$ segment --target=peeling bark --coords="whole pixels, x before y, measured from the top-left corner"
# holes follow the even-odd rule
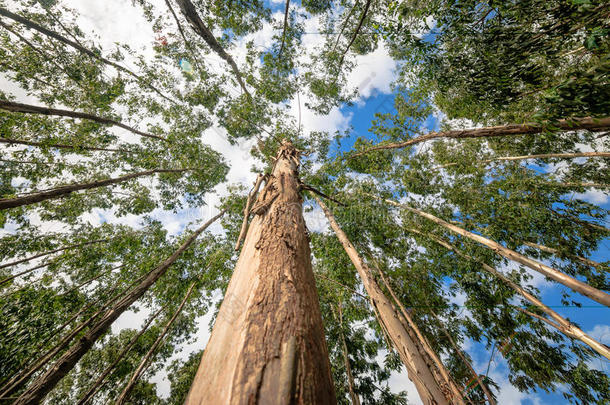
[[[330,370],[328,353],[311,264],[309,240],[302,213],[302,202],[298,177],[299,153],[290,142],[284,142],[279,150],[273,170],[253,209],[254,217],[248,231],[242,250],[192,386],[185,403],[189,405],[204,404],[335,404],[336,400]]]

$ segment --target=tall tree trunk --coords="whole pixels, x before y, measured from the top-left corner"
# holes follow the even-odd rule
[[[67,185],[44,191],[36,192],[18,197],[0,199],[0,210],[14,208],[22,206],[34,204],[45,200],[61,198],[77,191],[97,188],[120,183],[133,179],[157,173],[178,173],[186,171],[190,169],[156,169],[141,172],[133,173],[119,177],[85,183],[78,183]]]
[[[14,139],[4,138],[0,138],[0,143],[5,143],[10,145],[14,144],[32,146],[43,148],[49,148],[68,149],[77,151],[81,150],[100,151],[117,152],[132,153],[134,152],[124,149],[102,148],[83,146],[79,146],[64,144],[53,144],[42,142],[29,141]]]
[[[309,240],[302,213],[302,202],[298,175],[299,153],[291,143],[284,141],[280,147],[271,175],[252,210],[254,216],[246,237],[243,247],[198,370],[185,403],[190,405],[203,404],[335,404],[336,400],[330,370],[328,353],[311,264]]]
[[[137,341],[146,331],[150,325],[158,315],[162,312],[163,308],[161,308],[151,316],[141,329],[118,354],[113,362],[105,369],[79,401],[76,405],[83,405],[92,398],[103,385],[105,379],[115,368],[118,364],[131,349]]]
[[[352,401],[352,405],[360,405],[360,400],[358,396],[355,391],[355,384],[353,376],[349,359],[349,354],[347,346],[345,337],[342,330],[343,326],[342,308],[340,303],[338,306],[339,323],[341,330],[340,334],[342,350],[346,372],[348,379],[348,386],[350,397]]]
[[[602,265],[602,264],[584,257],[571,255],[565,255],[557,249],[552,248],[539,244],[531,242],[524,242],[523,244],[527,246],[532,247],[545,252],[553,254],[559,258],[566,257],[572,258],[581,262],[585,264],[593,267],[602,269],[607,266]]]
[[[173,254],[154,269],[145,275],[142,280],[136,287],[107,310],[102,316],[85,334],[56,361],[52,367],[34,381],[13,404],[15,405],[38,404],[76,364],[105,332],[109,329],[113,322],[151,287],[210,224],[224,214],[223,210],[198,229],[187,239],[182,244]]]
[[[600,118],[576,118],[569,120],[561,120],[556,123],[549,123],[552,125],[542,126],[536,123],[522,124],[516,124],[461,130],[454,130],[438,132],[433,132],[413,138],[407,141],[376,146],[354,154],[350,157],[357,157],[376,150],[385,150],[402,148],[423,142],[434,139],[443,138],[457,138],[457,139],[470,138],[509,136],[541,133],[549,126],[560,131],[573,131],[578,130],[601,131],[607,131],[610,127],[610,117]]]
[[[422,347],[416,342],[414,333],[407,331],[407,325],[400,321],[400,315],[373,278],[371,271],[361,258],[326,206],[316,198],[329,221],[331,226],[358,272],[365,288],[372,302],[374,308],[378,314],[378,318],[382,326],[387,332],[402,361],[406,368],[410,379],[414,383],[422,401],[426,405],[437,405],[464,404],[462,397],[454,397],[449,386],[440,383],[432,370],[433,364],[427,360]]]
[[[483,391],[490,405],[496,405],[496,401],[490,391],[486,384],[482,381],[478,373],[474,369],[471,364],[462,352],[462,351],[457,345],[451,335],[444,326],[434,311],[431,308],[430,310],[435,319],[437,324],[441,330],[448,339],[450,343],[454,350],[472,374]]]
[[[487,271],[509,286],[520,295],[551,318],[554,322],[550,321],[544,317],[542,320],[567,336],[574,339],[578,340],[587,345],[606,358],[610,359],[610,348],[603,344],[595,340],[569,321],[547,306],[534,296],[493,267],[475,259],[452,245],[443,240],[432,235],[422,233],[413,229],[409,231],[428,237],[447,249],[467,259],[480,264]],[[529,310],[527,313],[533,315]]]
[[[62,251],[93,244],[107,242],[111,240],[111,238],[104,239],[100,239],[72,245],[66,246],[48,251],[44,252],[31,256],[11,262],[3,264],[0,264],[0,269],[7,267],[14,266],[26,262],[30,261],[37,258],[45,256]]]
[[[13,13],[6,9],[0,7],[0,15],[4,16],[22,24],[28,28],[39,32],[47,36],[65,44],[90,57],[91,57],[128,74],[135,78],[149,88],[165,99],[173,103],[176,103],[151,84],[148,83],[141,77],[127,68],[107,59],[76,42],[69,39],[26,18]]]
[[[379,265],[377,265],[377,270],[385,286],[396,304],[400,309],[407,326],[413,331],[417,338],[417,340],[427,355],[434,362],[436,372],[440,374],[440,378],[436,377],[439,379],[450,388],[454,398],[462,398],[461,390],[457,386],[446,367],[431,346],[426,337],[422,334],[417,325],[401,302],[395,294]]]
[[[213,35],[212,31],[208,28],[200,17],[193,3],[189,0],[176,0],[185,18],[189,22],[193,29],[206,43],[215,53],[227,62],[230,66],[240,86],[246,95],[251,99],[251,96],[245,85],[242,75],[237,65],[232,56],[227,53]]]
[[[162,331],[148,351],[142,359],[137,368],[132,375],[126,386],[121,393],[115,403],[115,405],[123,405],[131,391],[141,376],[148,366],[156,351],[185,305],[189,298],[196,284],[194,281],[189,288],[178,308],[167,323]]]
[[[571,159],[575,158],[586,157],[597,157],[610,158],[610,152],[581,152],[577,153],[554,153],[531,155],[498,157],[481,161],[479,163],[490,163],[496,161],[508,161],[529,160],[534,159],[557,158]],[[461,163],[454,162],[434,167],[435,169],[444,168],[458,165]]]
[[[16,112],[30,114],[38,114],[52,116],[59,116],[89,120],[103,124],[117,126],[138,135],[145,137],[153,138],[165,141],[169,141],[166,138],[156,135],[140,131],[134,128],[117,121],[91,114],[73,111],[30,105],[3,100],[0,100],[0,109],[11,112]]]
[[[425,218],[453,232],[480,243],[496,252],[497,254],[526,266],[538,272],[595,301],[610,307],[610,295],[585,283],[546,265],[535,260],[529,258],[498,243],[486,238],[449,223],[437,217],[404,204],[401,204],[391,200],[381,198],[368,194],[372,197],[386,202],[390,204],[407,210]]]

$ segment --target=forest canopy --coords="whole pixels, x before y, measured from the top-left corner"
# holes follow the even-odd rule
[[[610,400],[610,4],[602,0],[427,1],[411,0],[145,0],[92,2],[80,0],[0,0],[0,404],[163,404],[254,403],[363,404],[492,404],[544,403],[607,404]]]

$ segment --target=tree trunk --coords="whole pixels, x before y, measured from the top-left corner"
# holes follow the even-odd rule
[[[391,200],[385,199],[384,201],[390,204],[407,210],[428,219],[437,224],[458,234],[480,243],[496,252],[498,254],[508,259],[515,261],[532,269],[597,302],[610,307],[610,295],[568,275],[548,266],[505,247],[496,242],[458,227],[430,214],[411,207],[407,205],[397,203]],[[381,198],[368,194],[374,198],[381,200]]]
[[[105,239],[100,239],[86,242],[72,245],[59,248],[48,251],[31,256],[26,258],[3,264],[0,264],[0,269],[16,265],[33,260],[34,259],[45,256],[62,251],[67,250],[78,247],[86,246],[91,244],[107,242],[111,240],[111,238],[107,238]]]
[[[20,272],[14,275],[8,277],[4,279],[0,280],[0,285],[2,285],[18,277],[32,272],[38,269],[48,266],[51,263],[45,263],[38,265]]]
[[[461,390],[457,386],[450,374],[436,353],[432,348],[426,338],[421,332],[419,328],[406,309],[395,294],[379,265],[376,266],[383,283],[390,293],[394,301],[399,307],[408,327],[414,332],[420,345],[436,367],[435,367],[434,371],[441,375],[436,377],[451,389],[454,398],[462,398]]]
[[[118,364],[130,350],[137,341],[146,331],[155,318],[162,312],[163,308],[162,308],[152,315],[142,328],[128,343],[119,353],[114,360],[102,373],[79,401],[76,405],[84,405],[88,400],[92,398],[103,385],[105,379],[115,368]]]
[[[162,93],[162,92],[152,85],[147,83],[143,78],[130,70],[116,63],[105,58],[75,42],[30,20],[26,18],[13,13],[6,9],[0,7],[0,15],[4,16],[22,24],[28,28],[39,32],[49,37],[57,40],[75,49],[80,52],[128,74],[140,81],[160,96],[169,101],[175,103],[174,101]]]
[[[123,405],[131,391],[149,364],[159,346],[175,321],[189,298],[196,284],[194,281],[189,288],[185,296],[177,309],[153,344],[143,358],[124,389],[119,396],[115,404],[116,405]]]
[[[547,319],[542,319],[547,323],[569,337],[578,340],[587,345],[600,354],[610,360],[610,348],[603,344],[595,340],[585,333],[579,328],[553,310],[523,288],[514,282],[499,271],[483,262],[477,260],[448,243],[443,240],[432,235],[425,235],[447,249],[467,259],[480,264],[487,271],[509,286],[520,295],[555,321],[551,322]],[[416,230],[409,230],[422,235],[422,233]]]
[[[117,121],[110,119],[101,117],[91,114],[73,111],[36,106],[13,102],[5,100],[0,100],[0,109],[11,112],[15,112],[31,114],[37,114],[53,116],[59,116],[89,120],[106,125],[111,125],[120,127],[140,136],[158,139],[168,142],[166,138],[156,135],[140,131],[134,128]]]
[[[270,177],[252,210],[254,216],[202,359],[185,404],[336,404],[336,399],[330,372],[329,360],[310,257],[309,239],[302,214],[302,202],[298,177],[299,153],[291,143],[284,141],[280,148]]]
[[[58,359],[52,367],[34,381],[12,405],[38,404],[76,364],[80,359],[110,327],[114,321],[149,289],[167,270],[207,227],[225,213],[222,211],[194,232],[173,254],[154,269],[143,277],[142,281],[131,291],[112,306],[102,316],[73,346]]]
[[[45,200],[61,198],[76,191],[91,189],[124,182],[136,178],[146,176],[157,173],[181,173],[190,169],[155,169],[146,171],[128,174],[117,178],[113,178],[85,183],[79,183],[67,185],[44,191],[36,192],[18,197],[0,199],[0,210],[14,208],[22,206],[34,204]]]
[[[32,146],[44,148],[56,148],[60,149],[81,150],[100,151],[117,152],[134,153],[130,151],[125,149],[102,148],[82,146],[78,146],[63,144],[50,144],[42,142],[27,141],[14,139],[4,138],[0,138],[0,143],[13,144]]]
[[[349,354],[347,346],[345,337],[341,329],[340,335],[341,339],[342,350],[346,372],[348,379],[348,386],[350,397],[352,401],[352,405],[360,405],[360,400],[358,396],[355,391],[355,384],[353,375],[351,370],[351,366],[349,360]],[[339,303],[338,308],[339,320],[340,328],[343,329],[342,314],[342,309]]]
[[[585,257],[569,255],[565,255],[559,250],[542,245],[536,243],[528,242],[524,242],[524,245],[549,253],[553,254],[560,258],[565,257],[569,257],[579,261],[585,264],[593,267],[602,269],[607,266],[602,265],[602,264],[586,258]]]
[[[481,161],[481,163],[490,163],[496,161],[513,161],[534,159],[555,158],[559,158],[570,159],[584,157],[597,157],[610,158],[610,152],[581,152],[579,153],[553,153],[533,155],[516,156],[502,157],[498,157]],[[444,168],[458,165],[460,163],[454,162],[434,167],[435,169]]]
[[[211,30],[207,27],[198,14],[194,4],[189,0],[176,0],[185,18],[189,22],[193,29],[206,43],[212,50],[229,64],[240,86],[246,95],[250,98],[252,98],[244,83],[242,74],[234,60],[222,47],[213,34]]]
[[[369,268],[360,257],[355,249],[335,220],[332,214],[322,202],[316,198],[329,221],[331,226],[357,270],[363,282],[365,288],[377,313],[382,328],[386,330],[403,363],[407,370],[410,379],[414,383],[422,401],[426,405],[437,405],[464,404],[462,398],[453,396],[451,390],[448,386],[441,386],[431,369],[433,365],[427,361],[422,349],[413,338],[413,334],[406,330],[406,325],[400,321],[400,316],[396,310],[375,281]]]
[[[431,308],[431,312],[439,327],[444,334],[448,339],[450,343],[454,350],[460,358],[470,371],[483,391],[490,405],[496,405],[496,402],[490,391],[486,384],[484,384],[479,375],[474,369],[471,364],[462,352],[455,342],[452,336],[442,324],[435,312]]]
[[[376,150],[385,150],[402,148],[423,142],[434,139],[443,138],[457,138],[457,139],[470,138],[509,136],[529,134],[537,134],[542,132],[550,126],[554,129],[556,128],[560,131],[573,131],[577,130],[604,131],[610,128],[610,117],[600,118],[576,118],[569,120],[561,120],[548,126],[542,126],[536,123],[524,124],[511,124],[507,125],[461,130],[454,130],[439,132],[433,132],[413,138],[407,141],[376,146],[354,154],[350,157],[357,157]]]

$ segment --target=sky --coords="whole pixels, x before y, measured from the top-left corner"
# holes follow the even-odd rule
[[[393,112],[391,84],[396,77],[396,62],[392,60],[384,46],[380,46],[374,53],[355,57],[356,67],[349,76],[349,84],[359,90],[359,97],[353,105],[335,108],[326,116],[317,115],[304,107],[307,98],[301,94],[285,106],[295,119],[300,119],[304,132],[325,131],[332,133],[352,128],[352,141],[358,136],[372,137],[368,130],[376,112]],[[155,36],[149,24],[142,18],[141,11],[128,1],[120,0],[91,1],[87,0],[71,0],[66,3],[80,12],[79,26],[96,34],[103,49],[111,49],[115,41],[128,43],[150,57]],[[254,141],[244,141],[234,146],[227,141],[226,132],[218,127],[213,127],[202,133],[202,140],[224,155],[230,168],[227,182],[206,195],[207,206],[200,209],[183,210],[176,213],[158,210],[152,215],[161,221],[170,234],[180,234],[191,221],[199,221],[214,214],[214,206],[227,191],[227,184],[241,183],[249,187],[257,176],[248,169],[256,164],[249,152]],[[560,298],[562,289],[534,274],[534,285],[540,289],[543,301],[568,318],[577,320],[583,330],[604,343],[610,345],[610,309],[587,299],[582,298],[583,308],[561,307]],[[506,363],[498,353],[490,362],[490,351],[479,343],[467,342],[466,349],[472,357],[474,369],[483,374],[489,366],[489,375],[501,386],[498,404],[554,404],[565,403],[560,394],[539,392],[528,394],[518,392],[508,381]],[[209,337],[210,314],[199,320],[200,330],[195,340],[184,345],[181,352],[175,354],[173,358],[186,358],[191,352],[203,349]],[[393,373],[389,381],[390,387],[395,391],[407,390],[410,403],[419,404],[419,398],[404,369],[399,373]],[[138,227],[139,218],[131,215],[119,218],[106,210],[96,210],[87,217],[91,223],[120,222]],[[133,328],[142,324],[148,313],[128,311],[113,324],[113,332],[128,327]],[[328,231],[328,223],[318,208],[305,213],[308,228],[313,231]],[[591,191],[578,196],[610,210],[610,200],[607,194]],[[35,103],[4,78],[0,76],[0,88],[17,96],[19,101]],[[170,390],[165,370],[152,377],[160,395],[166,396]],[[271,43],[272,30],[269,24],[253,38],[257,46],[265,48]],[[598,261],[610,260],[610,240],[606,240],[591,258]],[[245,59],[245,40],[230,51],[239,65]],[[321,35],[309,34],[303,39],[306,49],[314,49],[322,39]],[[271,0],[275,18],[283,18],[284,1]],[[307,21],[305,31],[311,33],[318,31],[318,20]],[[592,366],[610,373],[610,363],[600,360]],[[433,130],[438,126],[438,117],[431,117],[426,123],[426,129]],[[206,61],[224,69],[223,61],[211,55]],[[163,0],[154,0],[153,4],[165,8]],[[211,231],[223,232],[217,223]],[[432,28],[434,23],[429,21],[428,28]]]

